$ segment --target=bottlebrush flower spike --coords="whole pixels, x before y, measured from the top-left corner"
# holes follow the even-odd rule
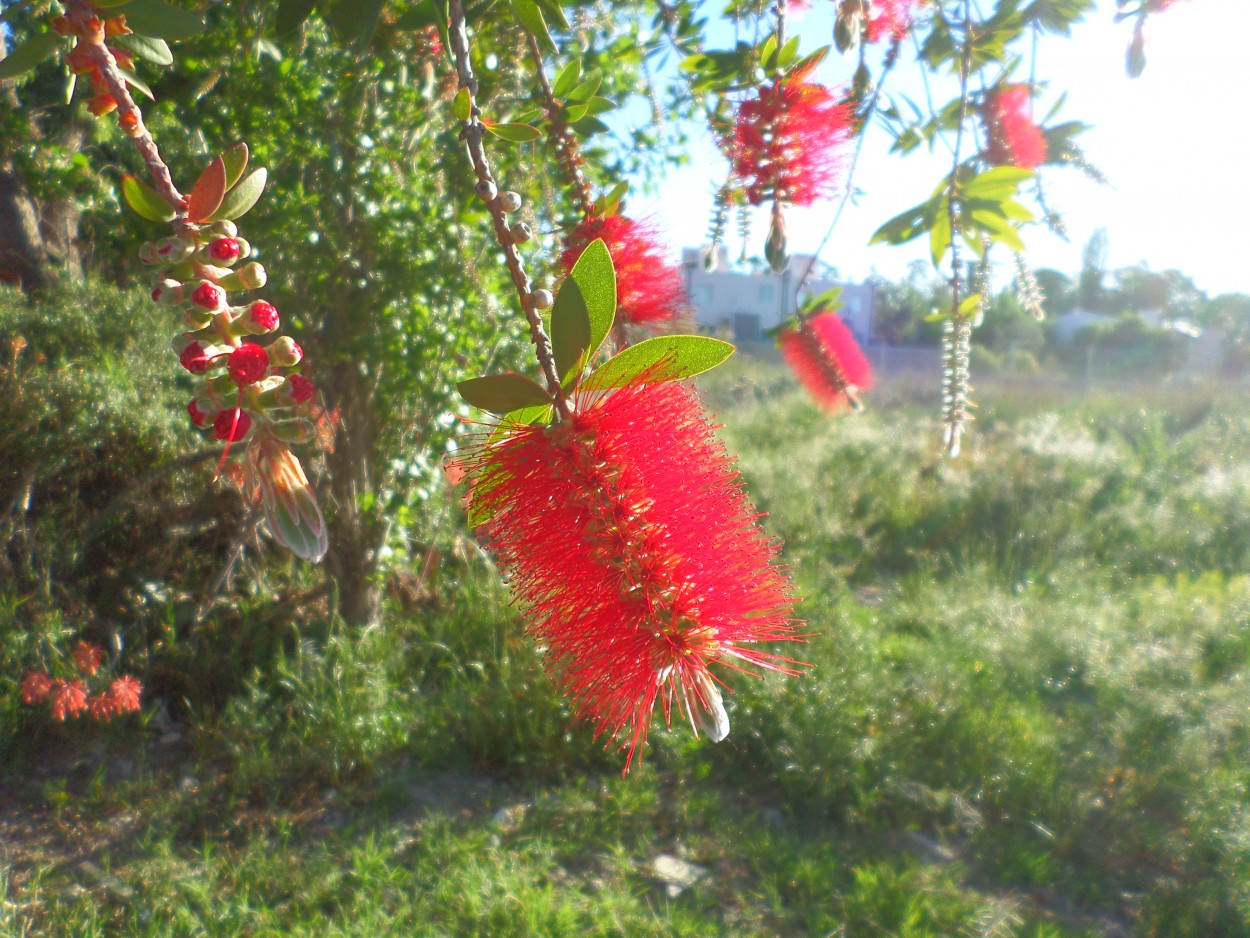
[[[807,80],[813,65],[760,87],[756,96],[740,104],[730,152],[734,173],[745,183],[747,198],[755,206],[770,200],[806,207],[832,194],[840,181],[843,161],[842,149],[855,130],[853,108],[823,85]]]
[[[760,529],[728,456],[692,391],[677,383],[634,385],[593,396],[576,395],[571,423],[511,426],[470,463],[476,505],[485,509],[487,538],[518,599],[527,609],[530,633],[547,648],[547,667],[572,697],[578,716],[594,723],[596,734],[629,745],[625,771],[646,738],[657,699],[669,724],[674,707],[717,742],[728,733],[728,722],[711,665],[750,673],[751,666],[794,675],[802,665],[757,648],[758,643],[799,640],[790,619],[793,603],[786,576],[775,563],[776,547]]]
[[[864,38],[867,43],[877,43],[883,39],[900,40],[904,38],[911,27],[914,10],[925,2],[925,0],[873,0],[872,9],[865,23]]]
[[[800,320],[797,325],[782,329],[778,337],[781,352],[801,382],[821,407],[831,413],[847,405],[858,409],[857,391],[870,390],[874,382],[871,366],[851,331],[836,312],[824,311]]]
[[[988,140],[983,156],[990,165],[1012,165],[1023,168],[1033,168],[1046,161],[1048,149],[1043,130],[1033,122],[1031,92],[1028,84],[1002,85],[989,93],[981,112]]]
[[[67,681],[58,679],[54,682],[50,693],[51,707],[51,716],[56,720],[63,722],[68,718],[77,717],[88,709],[88,693],[85,685],[79,680]]]
[[[602,239],[609,251],[616,271],[618,304],[617,322],[649,326],[673,321],[682,315],[686,307],[685,287],[680,269],[666,261],[655,230],[652,226],[620,215],[608,215],[604,217],[587,217],[576,226],[565,242],[567,246],[559,261],[563,274],[567,276],[588,245],[597,239]]]
[[[23,702],[27,705],[35,705],[43,702],[49,698],[53,688],[53,683],[50,677],[44,672],[33,671],[26,674],[21,684],[20,691]]]
[[[103,651],[99,646],[80,640],[73,653],[73,657],[78,670],[84,677],[91,677],[98,671],[103,659]]]

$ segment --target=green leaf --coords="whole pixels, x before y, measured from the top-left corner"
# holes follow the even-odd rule
[[[521,143],[530,142],[543,136],[541,131],[531,125],[520,123],[492,123],[488,124],[484,122],[483,127],[496,137],[510,142]]]
[[[800,36],[794,36],[780,49],[777,55],[777,67],[781,69],[786,69],[797,60]]]
[[[317,0],[279,0],[274,22],[274,34],[279,38],[284,38],[294,35],[309,17]]]
[[[342,39],[359,47],[365,47],[373,37],[385,0],[331,0],[328,18],[333,28]]]
[[[569,30],[571,26],[561,6],[557,0],[537,0],[539,7],[547,12],[551,21],[559,28],[563,30]]]
[[[882,225],[871,237],[869,244],[884,243],[896,245],[910,241],[929,229],[933,221],[934,206],[931,200],[909,209]]]
[[[947,205],[946,200],[942,199],[934,218],[930,230],[930,248],[933,266],[938,267],[951,243],[952,231],[949,212],[945,210]]]
[[[263,167],[257,169],[245,177],[224,196],[219,207],[208,220],[219,220],[223,219],[234,220],[242,216],[254,206],[263,192],[267,176],[267,170]]]
[[[492,413],[503,415],[524,408],[548,405],[550,397],[545,389],[532,379],[514,372],[508,373],[484,376],[457,383],[457,388],[462,398],[471,405]]]
[[[44,61],[52,57],[64,43],[63,38],[54,32],[46,32],[32,37],[16,46],[0,62],[0,79],[13,78],[33,69]]]
[[[249,150],[245,142],[239,142],[224,153],[221,157],[226,171],[226,190],[233,188],[241,177],[248,163],[249,155]]]
[[[987,170],[961,186],[962,195],[969,198],[995,199],[1013,195],[1021,183],[1035,175],[1034,170],[1010,166],[1001,166]]]
[[[111,9],[127,5],[132,0],[95,0],[91,4],[98,9]]]
[[[541,11],[535,0],[512,0],[514,10],[520,23],[538,39],[539,43],[552,52],[559,52],[549,32]]]
[[[460,88],[453,99],[453,110],[456,118],[461,121],[468,121],[471,115],[471,111],[472,105],[470,91],[466,88]]]
[[[570,276],[561,287],[552,311],[550,325],[552,346],[557,372],[563,382],[567,378],[577,378],[591,341],[591,326],[586,303],[578,284]]]
[[[578,84],[582,71],[582,64],[580,58],[574,58],[557,74],[552,89],[553,95],[558,99],[562,99]]]
[[[603,390],[632,384],[682,380],[707,371],[725,361],[735,351],[732,344],[705,336],[671,335],[648,339],[624,349],[591,374],[581,385],[581,390]]]
[[[605,193],[601,194],[595,202],[596,214],[601,217],[609,215],[616,214],[624,197],[628,192],[630,184],[626,181],[620,181],[612,189]]]
[[[574,265],[565,286],[571,281],[576,285],[584,302],[589,322],[590,336],[587,345],[587,361],[592,360],[614,325],[617,306],[617,281],[613,262],[605,243],[599,238],[587,246]]]
[[[131,0],[124,9],[127,25],[136,33],[146,36],[170,40],[186,39],[201,33],[205,27],[199,18],[188,11],[157,0]]]
[[[122,77],[127,85],[134,87],[136,89],[150,100],[155,100],[154,96],[149,86],[135,74],[122,68],[118,68],[118,72]]]
[[[122,196],[127,205],[143,218],[158,222],[167,222],[172,220],[176,214],[172,207],[160,196],[154,188],[131,175],[125,175],[122,179]]]
[[[114,37],[111,42],[116,45],[128,49],[140,58],[158,65],[167,66],[173,63],[172,53],[168,45],[164,40],[140,35],[134,32],[133,34]]]
[[[223,158],[219,156],[209,165],[196,182],[188,198],[187,215],[189,221],[199,222],[209,219],[220,208],[226,191],[227,173]]]
[[[588,102],[596,93],[602,81],[602,75],[594,72],[590,77],[576,86],[568,95],[568,101],[580,103]]]

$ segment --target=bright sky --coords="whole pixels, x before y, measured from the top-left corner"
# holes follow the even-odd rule
[[[1244,48],[1250,32],[1249,0],[1187,0],[1150,20],[1145,75],[1133,81],[1126,78],[1123,60],[1132,25],[1112,23],[1113,2],[1103,0],[1098,11],[1074,28],[1072,38],[1048,37],[1041,42],[1036,74],[1051,83],[1038,104],[1039,118],[1067,91],[1066,104],[1050,124],[1079,119],[1093,127],[1077,140],[1091,161],[1110,179],[1103,188],[1073,168],[1043,168],[1051,204],[1064,215],[1071,235],[1067,243],[1035,224],[1025,233],[1032,266],[1078,272],[1085,243],[1099,226],[1109,230],[1108,268],[1144,263],[1154,270],[1178,268],[1211,295],[1250,288],[1250,148],[1250,59]],[[862,279],[874,271],[899,278],[911,260],[928,256],[922,241],[899,247],[866,244],[878,225],[927,197],[949,166],[949,152],[940,145],[932,158],[922,149],[904,157],[888,154],[888,136],[876,128],[867,141],[853,184],[865,194],[848,208],[821,257],[849,279]],[[714,187],[725,178],[725,164],[706,134],[695,129],[691,166],[670,172],[654,197],[635,196],[630,215],[654,218],[669,234],[673,248],[702,244],[708,227]],[[791,253],[813,252],[828,228],[837,202],[786,211]],[[803,52],[830,41],[832,2],[816,0],[816,8],[791,24],[791,31],[804,36]],[[915,48],[907,44],[888,87],[923,103],[924,92],[913,61]],[[833,55],[822,68],[819,79],[831,85],[848,82],[855,59]],[[748,252],[761,256],[767,223],[767,209],[758,209]],[[740,242],[732,235],[729,244],[736,257]],[[1028,75],[1027,60],[1015,74]]]

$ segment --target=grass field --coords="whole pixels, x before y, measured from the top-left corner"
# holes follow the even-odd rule
[[[327,621],[309,623],[218,712],[65,738],[25,754],[0,789],[0,936],[756,935],[875,936],[1232,936],[1250,933],[1250,415],[1239,389],[1160,387],[1091,391],[1046,386],[985,388],[970,454],[954,464],[938,457],[932,408],[886,387],[863,415],[830,420],[810,407],[780,370],[751,362],[724,367],[704,388],[770,531],[783,538],[812,638],[801,655],[814,666],[803,679],[735,680],[730,738],[717,747],[658,730],[642,766],[620,778],[621,755],[600,749],[555,696],[485,559],[468,544],[447,553],[433,597],[420,608],[390,611],[385,628],[358,635]]]

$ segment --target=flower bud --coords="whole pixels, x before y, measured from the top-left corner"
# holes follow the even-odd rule
[[[147,265],[153,265],[162,262],[162,258],[156,254],[156,245],[151,242],[146,242],[139,247],[138,256],[141,262]]]
[[[302,348],[292,339],[288,336],[281,336],[268,346],[268,354],[273,365],[280,367],[290,367],[299,363],[303,357]]]
[[[267,275],[263,265],[253,262],[240,267],[236,272],[243,289],[248,290],[264,287],[267,282]]]
[[[191,256],[195,249],[195,243],[182,237],[174,236],[157,241],[154,246],[155,254],[160,263],[171,264],[176,264],[186,260]]]
[[[189,329],[197,331],[202,329],[209,325],[213,320],[213,314],[208,311],[193,307],[188,309],[184,317],[184,322]]]
[[[249,305],[243,323],[249,333],[256,334],[265,333],[274,331],[279,327],[280,319],[278,312],[272,304],[262,300],[258,300]]]
[[[214,240],[208,244],[208,252],[211,258],[215,261],[229,266],[239,259],[241,252],[239,243],[235,238],[222,237]]]
[[[202,400],[197,398],[190,401],[186,407],[192,423],[197,427],[202,428],[209,426],[218,410],[210,401]]]
[[[227,362],[227,371],[233,381],[240,386],[253,384],[266,376],[269,366],[269,354],[263,347],[253,343],[244,343],[230,353]]]
[[[235,240],[239,248],[239,259],[245,259],[253,253],[251,245],[246,239],[240,238],[236,238]]]
[[[315,393],[315,384],[303,375],[293,374],[287,376],[284,389],[293,404],[301,404],[311,400]]]
[[[180,364],[190,372],[194,374],[203,374],[210,366],[212,359],[207,350],[199,341],[190,341],[184,347],[179,355]]]
[[[233,221],[227,220],[212,221],[212,223],[203,229],[203,234],[210,239],[215,238],[236,238],[238,231],[237,226]]]
[[[522,198],[516,191],[505,191],[500,196],[500,206],[503,211],[511,213],[516,211],[522,206]]]
[[[191,301],[200,308],[214,313],[219,310],[225,305],[226,293],[220,286],[203,280],[191,294]]]
[[[546,309],[552,307],[554,300],[553,296],[550,291],[543,289],[533,291],[530,295],[530,299],[535,309]]]
[[[522,222],[518,224],[510,229],[510,236],[513,243],[518,244],[524,243],[530,240],[533,235],[532,230],[527,223]]]
[[[170,279],[160,279],[152,290],[151,296],[153,300],[159,303],[164,302],[177,302],[183,300],[183,291],[181,282]]]
[[[238,442],[247,434],[251,427],[252,421],[248,413],[242,409],[235,407],[218,412],[213,420],[214,434],[217,439],[228,442]]]
[[[314,429],[312,424],[309,420],[302,418],[293,418],[271,421],[268,427],[275,437],[285,442],[295,444],[301,444],[309,442],[314,437]]]
[[[494,183],[488,180],[479,180],[476,186],[475,190],[478,197],[487,202],[493,201],[496,198],[498,190]]]

